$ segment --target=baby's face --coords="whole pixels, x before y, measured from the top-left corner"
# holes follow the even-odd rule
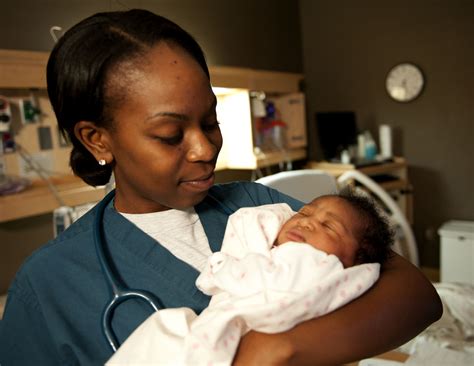
[[[277,245],[290,241],[310,244],[314,247],[327,253],[336,255],[347,268],[354,264],[356,251],[358,248],[357,234],[360,229],[360,220],[356,212],[349,203],[338,197],[321,197],[302,207],[298,213],[296,214],[283,225],[277,238]]]

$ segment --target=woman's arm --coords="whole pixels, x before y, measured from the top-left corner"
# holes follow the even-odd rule
[[[442,308],[440,299],[435,289],[417,268],[396,253],[384,266],[379,280],[367,293],[345,306],[327,315],[307,321],[286,332],[277,334],[265,334],[252,331],[242,338],[233,365],[338,365],[372,356],[395,348],[408,341],[441,316]]]

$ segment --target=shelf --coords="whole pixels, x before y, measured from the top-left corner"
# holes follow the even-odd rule
[[[299,91],[300,83],[303,78],[302,74],[294,73],[225,66],[209,66],[210,75],[213,86],[232,88],[240,88],[252,90],[261,90],[276,93],[290,93]],[[46,67],[49,56],[48,52],[14,50],[0,49],[0,88],[46,88]]]
[[[303,79],[303,74],[284,72],[252,69],[248,68],[221,66],[209,66],[209,69],[212,85],[217,87],[232,88],[237,88],[275,93],[294,93],[300,91],[300,84]]]
[[[352,164],[333,163],[324,161],[320,162],[309,162],[307,167],[310,169],[320,169],[325,171],[335,176],[338,176],[349,170],[357,170],[365,174],[370,176],[379,174],[383,174],[388,172],[401,171],[407,168],[407,165],[405,159],[400,157],[395,157],[392,162],[375,163],[374,165],[369,165],[361,167],[357,167],[356,165]]]
[[[255,155],[255,167],[251,169],[263,168],[278,164],[282,162],[302,160],[306,159],[307,155],[306,150],[307,149],[302,148],[298,149],[291,149],[286,151],[285,153],[277,151],[268,152],[261,154]],[[219,165],[219,160],[215,170],[220,171],[228,168],[225,166]]]
[[[306,149],[302,148],[300,149],[296,149],[288,150],[285,152],[278,152],[280,151],[272,152],[265,152],[267,153],[257,155],[257,167],[260,168],[276,165],[282,162],[301,160],[305,159],[307,155],[306,153]]]
[[[226,117],[230,116],[229,121],[222,119],[221,130],[229,129],[228,138],[224,138],[224,144],[215,170],[230,169],[255,169],[306,158],[306,149],[295,145],[285,153],[281,152],[270,152],[257,156],[254,153],[249,92],[253,90],[263,91],[276,97],[299,92],[303,74],[222,66],[209,66],[212,86],[237,89],[237,93],[226,95],[219,99],[219,105],[223,105],[223,99],[238,99],[244,102],[245,108],[240,107],[226,111]],[[50,52],[42,52],[0,49],[0,89],[22,89],[39,88],[41,94],[39,99],[42,104],[41,108],[47,117],[43,120],[43,124],[51,127],[51,131],[56,130],[56,122],[46,94],[46,67]],[[0,197],[0,222],[4,222],[51,212],[60,205],[44,182],[36,181],[27,189],[19,193]],[[69,174],[53,179],[61,197],[66,205],[74,206],[100,200],[104,194],[104,188],[93,188],[88,186],[79,179]],[[66,174],[69,150],[58,146],[55,135],[53,134],[54,149],[48,153],[53,161],[52,171]],[[37,125],[26,126],[15,136],[32,155],[39,153],[36,143]],[[7,173],[13,175],[21,175],[19,159],[14,153],[9,155],[7,165]],[[247,133],[244,137],[239,134],[243,131]],[[18,91],[7,91],[13,93]]]
[[[18,193],[9,195],[0,196],[0,222],[4,222],[27,217],[53,212],[57,208],[61,206],[44,181],[34,181],[30,187]],[[63,176],[50,179],[58,191],[59,195],[66,205],[71,206],[75,206],[91,202],[96,202],[103,198],[105,194],[105,186],[95,188],[87,185],[81,180],[74,176]]]
[[[21,192],[9,195],[0,196],[0,223],[18,219],[52,212],[61,205],[51,192],[45,181],[33,181],[31,186]],[[96,202],[102,199],[105,194],[105,187],[90,187],[77,177],[70,175],[64,176],[51,178],[51,179],[65,205],[71,206],[75,206],[91,202]],[[274,165],[289,159],[293,161],[303,159],[307,156],[305,149],[296,149],[287,152],[286,155],[280,152],[273,152],[265,154],[265,157],[256,157],[257,167],[264,167]]]
[[[397,190],[406,191],[410,190],[410,186],[407,180],[403,179],[394,179],[396,180],[385,182],[378,182],[379,185],[387,191]]]
[[[0,49],[0,88],[46,88],[46,66],[49,55],[47,52],[25,51]]]

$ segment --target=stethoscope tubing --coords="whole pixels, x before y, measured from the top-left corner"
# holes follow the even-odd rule
[[[106,195],[102,201],[98,204],[93,227],[93,233],[97,257],[106,281],[111,290],[112,298],[110,302],[106,305],[102,314],[101,323],[103,332],[112,351],[116,352],[119,347],[119,343],[112,329],[112,315],[117,306],[123,302],[132,298],[138,298],[147,302],[154,311],[158,311],[159,309],[164,307],[158,299],[150,292],[142,290],[128,289],[120,283],[118,279],[114,277],[112,269],[105,253],[105,249],[106,241],[104,231],[104,215],[107,205],[112,201],[115,196],[115,189]]]
[[[105,306],[101,319],[101,324],[104,335],[109,345],[114,353],[117,351],[120,345],[112,328],[112,315],[115,309],[123,302],[132,298],[137,298],[147,302],[154,311],[164,308],[163,304],[152,293],[143,290],[129,289],[122,285],[114,275],[110,262],[106,256],[106,240],[104,230],[104,214],[108,204],[115,198],[115,190],[113,190],[106,195],[102,201],[98,203],[93,226],[93,234],[96,252],[98,260],[108,286],[111,290],[112,300]],[[232,214],[232,210],[225,206],[215,197],[210,194],[208,196],[215,205],[228,215]]]

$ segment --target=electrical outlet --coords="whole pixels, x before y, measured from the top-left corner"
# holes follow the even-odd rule
[[[32,164],[28,163],[23,157],[19,156],[19,176],[33,179],[37,179],[40,177],[36,170],[30,165],[32,165],[38,169],[41,169],[42,173],[49,176],[53,169],[53,157],[50,151],[46,152],[39,152],[33,154],[28,158],[32,160]]]

